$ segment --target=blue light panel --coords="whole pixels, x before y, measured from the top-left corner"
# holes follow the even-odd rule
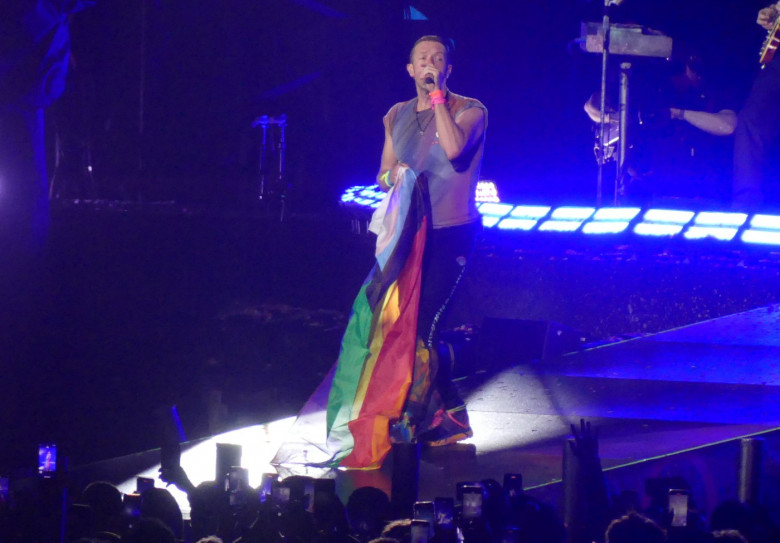
[[[615,234],[620,233],[626,230],[631,222],[627,221],[617,221],[612,220],[608,221],[592,221],[585,224],[582,229],[582,232],[586,234]]]
[[[514,206],[510,204],[494,203],[483,203],[478,208],[479,212],[484,216],[502,217],[508,214],[512,210]]]
[[[741,238],[743,242],[755,244],[780,245],[780,231],[776,230],[759,230],[751,229],[742,233]]]
[[[684,237],[688,239],[702,239],[711,238],[723,241],[731,241],[738,232],[738,228],[732,227],[706,226],[691,226],[684,232]]]
[[[640,212],[642,208],[634,207],[609,207],[598,209],[594,215],[592,220],[597,221],[632,221]]]
[[[503,218],[498,224],[498,229],[511,230],[519,230],[528,231],[533,229],[536,225],[538,221],[534,219],[525,219],[507,218]]]
[[[639,223],[634,228],[634,233],[645,236],[673,236],[678,234],[683,230],[683,225],[649,223]]]
[[[540,225],[539,230],[540,231],[574,232],[582,225],[583,221],[565,220],[551,220],[546,221]]]
[[[540,219],[546,216],[552,208],[549,206],[535,206],[517,205],[508,216],[519,219]]]
[[[643,218],[645,222],[686,225],[694,216],[694,211],[673,210],[655,209],[650,209],[645,213]]]
[[[483,215],[482,218],[482,222],[483,226],[489,228],[494,226],[498,223],[501,218],[499,217]]]
[[[729,226],[738,228],[744,224],[747,219],[747,214],[741,213],[713,212],[699,212],[694,219],[694,224],[702,226]]]
[[[751,227],[756,228],[767,230],[780,230],[780,216],[760,214],[755,214],[752,218],[750,222]]]
[[[591,207],[575,207],[567,206],[557,208],[552,212],[551,217],[553,219],[565,221],[573,220],[577,220],[581,222],[591,217],[595,213],[595,208]]]
[[[592,207],[566,206],[555,208],[537,205],[514,205],[492,201],[497,192],[494,182],[483,181],[478,186],[487,202],[477,203],[484,227],[496,227],[502,230],[535,230],[549,232],[573,232],[580,231],[586,234],[617,234],[630,230],[641,236],[680,236],[688,240],[713,239],[727,241],[737,239],[750,244],[780,245],[780,216],[764,214],[749,215],[742,213],[656,209],[644,210],[634,207],[606,207],[597,209]],[[364,207],[367,211],[375,209],[386,195],[376,184],[354,186],[346,189],[340,198],[341,203],[353,207]],[[747,228],[740,234],[742,227]]]

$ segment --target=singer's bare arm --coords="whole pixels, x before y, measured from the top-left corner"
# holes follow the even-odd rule
[[[450,161],[455,160],[479,141],[485,129],[485,112],[479,108],[471,108],[464,111],[459,115],[457,121],[452,115],[448,108],[442,104],[434,108],[435,120],[439,143]],[[449,72],[442,71],[434,64],[423,67],[423,77],[430,77],[436,90],[446,91],[446,78]],[[426,101],[430,104],[430,98]],[[418,103],[422,102],[418,98]]]
[[[386,119],[385,121],[385,135],[382,153],[380,163],[380,169],[377,175],[377,182],[381,190],[386,191],[390,190],[390,185],[384,182],[382,176],[393,168],[398,162],[394,151],[391,134]]]
[[[462,112],[455,121],[448,108],[443,105],[434,107],[436,126],[440,145],[451,162],[478,143],[484,132],[485,126],[485,113],[481,108],[473,107]]]
[[[388,124],[387,118],[384,119],[385,131],[385,136],[380,163],[380,169],[377,175],[377,182],[381,190],[387,192],[391,186],[398,182],[398,169],[407,165],[398,161],[393,147],[392,138]],[[385,172],[389,172],[389,184],[384,181],[383,176]]]

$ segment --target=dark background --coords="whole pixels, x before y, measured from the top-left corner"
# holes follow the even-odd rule
[[[422,34],[436,33],[454,40],[452,90],[483,100],[491,115],[482,177],[495,179],[505,200],[550,203],[594,200],[596,175],[591,124],[581,106],[598,84],[600,59],[576,48],[580,20],[600,18],[599,2],[513,2],[419,1],[413,5],[428,21],[405,20],[410,4],[396,1],[104,0],[72,17],[72,64],[65,95],[47,112],[50,144],[58,136],[62,155],[54,174],[61,180],[61,200],[54,205],[51,235],[43,255],[3,275],[0,333],[4,390],[0,397],[0,473],[33,465],[37,442],[57,440],[75,465],[159,446],[155,411],[178,404],[188,439],[209,433],[205,407],[211,390],[223,391],[225,428],[294,414],[336,358],[339,338],[353,297],[371,264],[371,239],[350,234],[348,217],[338,210],[338,195],[349,185],[370,183],[376,173],[383,136],[381,117],[392,104],[414,95],[405,67],[412,42]],[[732,86],[737,97],[743,97],[757,69],[757,52],[764,34],[754,23],[759,1],[627,0],[616,14],[699,45],[712,76]],[[262,114],[288,116],[286,177],[291,186],[290,215],[284,223],[245,211],[253,209],[259,141],[251,121]],[[569,321],[553,302],[573,280],[562,277],[542,288],[527,279],[539,265],[512,258],[506,272],[515,282],[496,272],[483,280],[505,282],[512,295],[496,295],[497,305],[482,311],[514,318],[552,319],[583,328],[593,318],[583,309]],[[94,188],[87,180],[86,164],[93,165]],[[637,332],[615,325],[608,333]],[[589,271],[577,277],[599,279]],[[467,293],[479,297],[490,289]]]
[[[177,2],[142,0],[101,0],[96,6],[73,17],[73,68],[67,94],[56,107],[53,116],[71,151],[65,161],[77,172],[85,143],[92,146],[96,194],[100,198],[192,201],[240,206],[253,196],[260,131],[251,129],[252,120],[259,115],[288,115],[286,169],[299,210],[333,204],[345,186],[371,182],[376,172],[383,134],[380,120],[391,104],[413,96],[413,88],[404,69],[410,46],[419,35],[437,33],[454,42],[452,90],[481,99],[491,112],[483,177],[497,180],[503,196],[546,202],[592,200],[596,194],[592,126],[581,106],[600,83],[600,55],[583,53],[576,44],[581,20],[601,20],[601,2],[586,0],[486,2],[420,0],[412,5],[429,20],[407,20],[410,3],[392,0],[272,1],[241,0]],[[753,21],[764,0],[707,2],[699,0],[628,0],[615,11],[614,21],[630,21],[658,29],[701,50],[711,79],[726,83],[740,104],[757,68],[757,51],[765,33]],[[85,195],[74,181],[72,196]]]

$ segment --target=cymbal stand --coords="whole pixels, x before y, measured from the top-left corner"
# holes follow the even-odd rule
[[[258,179],[257,198],[262,202],[270,202],[271,197],[275,196],[279,197],[280,207],[279,222],[284,220],[286,209],[287,188],[284,171],[286,146],[285,131],[287,124],[287,116],[283,114],[278,116],[263,115],[255,119],[252,124],[253,129],[260,126],[262,130],[262,142],[258,165]],[[268,161],[269,147],[274,156],[275,163],[273,172],[269,172]],[[272,132],[272,141],[269,142],[269,127],[277,127],[276,131]]]
[[[607,90],[607,76],[610,45],[611,28],[610,17],[611,6],[620,4],[623,0],[604,0],[602,27],[603,36],[602,53],[601,82],[600,111],[599,134],[599,145],[602,155],[600,160],[598,160],[597,187],[597,207],[602,205],[603,186],[604,164],[606,163],[608,150],[606,112],[607,102],[606,98]]]
[[[616,178],[614,196],[614,204],[618,205],[620,198],[625,195],[626,162],[628,147],[628,122],[629,100],[629,76],[632,63],[624,62],[620,64],[619,116],[619,142],[617,159],[616,164]]]

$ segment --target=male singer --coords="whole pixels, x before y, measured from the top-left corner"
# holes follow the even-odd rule
[[[482,160],[487,122],[487,109],[477,100],[456,94],[448,89],[447,81],[452,71],[448,49],[441,37],[428,35],[416,40],[410,55],[407,71],[414,83],[416,96],[410,100],[395,104],[384,117],[385,137],[377,181],[383,190],[387,190],[398,181],[399,170],[405,165],[413,170],[420,181],[427,182],[432,227],[428,234],[423,259],[421,295],[417,323],[418,350],[411,387],[400,419],[391,422],[390,437],[392,441],[418,441],[435,447],[469,438],[472,434],[465,406],[451,380],[451,368],[449,362],[439,364],[437,354],[438,330],[448,305],[462,277],[481,223],[475,204],[475,192]]]

